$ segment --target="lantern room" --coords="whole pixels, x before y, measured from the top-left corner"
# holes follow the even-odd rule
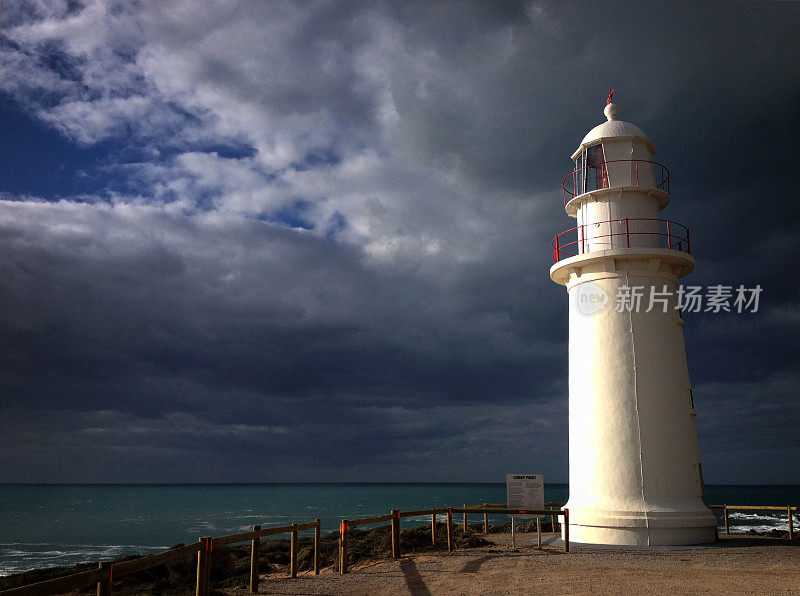
[[[630,123],[617,120],[618,108],[612,103],[606,106],[604,113],[608,120],[592,129],[584,138],[572,158],[575,163],[577,194],[610,187],[626,187],[631,186],[656,187],[652,157],[656,151],[654,144],[640,128]]]

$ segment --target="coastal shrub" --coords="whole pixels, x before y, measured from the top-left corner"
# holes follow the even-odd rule
[[[250,550],[249,546],[231,546],[213,549],[211,558],[210,581],[213,584],[224,585],[235,585],[240,583],[249,581],[250,565]]]

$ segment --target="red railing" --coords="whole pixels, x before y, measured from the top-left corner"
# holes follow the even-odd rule
[[[657,162],[646,160],[611,160],[595,163],[575,170],[564,178],[562,182],[563,198],[565,206],[573,197],[595,190],[612,187],[609,183],[607,164],[627,162],[631,164],[631,185],[613,185],[616,186],[640,186],[640,164],[647,164],[653,168],[653,185],[646,188],[654,188],[662,190],[670,194],[669,171],[667,167]],[[595,170],[595,181],[593,185],[588,184],[589,178],[589,169]],[[571,178],[571,191],[566,185]],[[596,188],[585,188],[592,185]]]
[[[690,233],[688,228],[674,221],[650,218],[623,218],[594,222],[571,228],[555,236],[552,243],[554,262],[570,257],[586,253],[589,246],[600,239],[608,238],[609,248],[630,248],[645,247],[635,241],[642,236],[656,236],[660,239],[664,239],[664,248],[681,251],[691,255]],[[660,231],[641,231],[635,223],[632,227],[631,222],[659,222]],[[592,236],[587,236],[587,231],[603,224],[608,224],[607,229],[609,233]],[[571,232],[577,232],[577,239],[570,242],[563,242],[562,236]],[[624,238],[623,242],[615,242],[613,238]],[[614,232],[615,226],[619,230]]]

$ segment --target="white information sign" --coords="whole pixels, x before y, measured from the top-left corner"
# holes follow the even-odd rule
[[[539,474],[507,474],[506,478],[507,484],[507,507],[510,509],[544,509],[544,489],[543,476]],[[515,515],[515,517],[538,517],[536,516],[521,516]]]

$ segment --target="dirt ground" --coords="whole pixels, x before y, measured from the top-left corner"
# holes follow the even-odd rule
[[[280,575],[262,575],[259,593],[294,594],[414,594],[528,594],[540,592],[557,594],[800,594],[800,541],[750,538],[724,538],[716,545],[676,550],[616,550],[576,547],[569,553],[554,545],[545,545],[543,550],[536,550],[536,535],[518,535],[517,550],[512,552],[509,534],[490,535],[492,545],[440,554],[405,555],[399,560],[381,560],[354,566],[343,576],[327,568],[318,576],[304,574],[295,579]],[[229,594],[247,594],[245,589],[232,589]]]

